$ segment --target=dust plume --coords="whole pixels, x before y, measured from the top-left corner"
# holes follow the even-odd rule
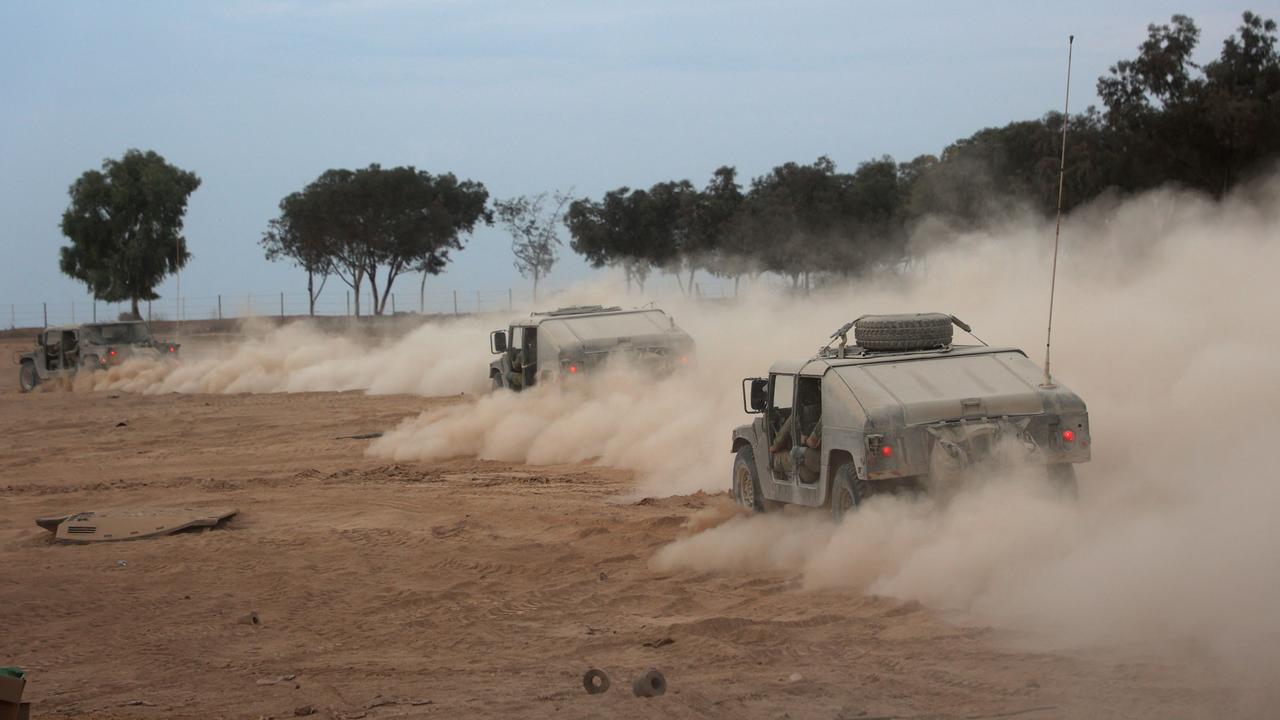
[[[487,387],[487,324],[475,318],[424,324],[402,331],[388,329],[381,334],[336,334],[304,321],[277,327],[249,326],[243,339],[216,345],[184,345],[182,362],[137,358],[103,372],[83,373],[75,377],[76,390],[113,390],[151,394],[175,392],[188,393],[254,393],[364,390],[372,394],[404,393],[439,396],[481,392]]]
[[[1067,244],[1060,270],[1054,346],[1055,375],[1089,402],[1095,461],[1080,467],[1081,501],[1064,503],[1032,470],[983,477],[948,499],[875,496],[837,528],[816,512],[739,517],[666,546],[653,559],[659,569],[797,572],[809,588],[840,587],[916,600],[1030,634],[1042,645],[1178,644],[1225,659],[1275,682],[1280,634],[1280,527],[1273,520],[1280,493],[1273,439],[1280,431],[1280,388],[1274,372],[1280,352],[1280,293],[1272,275],[1280,260],[1280,178],[1216,202],[1198,195],[1166,190],[1075,213],[1064,230]],[[943,310],[965,318],[989,343],[1019,345],[1041,359],[1048,228],[1024,224],[970,235],[929,253],[893,283],[870,280],[862,287],[821,301],[845,303],[847,316],[866,311]]]

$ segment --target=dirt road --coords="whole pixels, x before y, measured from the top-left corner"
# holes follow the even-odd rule
[[[56,391],[19,395],[7,377],[0,404],[0,664],[19,664],[29,671],[28,695],[42,717],[113,718],[291,717],[298,713],[337,718],[456,717],[814,718],[937,717],[1198,717],[1233,713],[1236,694],[1191,663],[1018,652],[1000,631],[957,624],[915,603],[836,592],[801,592],[794,578],[778,574],[660,574],[648,565],[654,551],[679,536],[691,515],[714,514],[727,498],[701,495],[625,502],[629,473],[586,465],[534,467],[475,461],[393,465],[363,456],[366,441],[334,437],[383,429],[428,407],[467,400],[337,393],[145,396]],[[239,507],[240,513],[225,530],[94,546],[54,546],[32,518],[71,511],[157,504]],[[667,673],[670,691],[656,700],[632,697],[629,679],[651,665]],[[614,677],[613,690],[594,697],[583,692],[581,673],[599,666]],[[251,610],[261,614],[260,628],[239,622]]]

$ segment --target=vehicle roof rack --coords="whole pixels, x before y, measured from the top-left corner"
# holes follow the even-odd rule
[[[598,305],[580,305],[563,307],[552,311],[532,312],[530,316],[558,316],[582,314],[608,312],[619,312],[623,309],[619,306],[604,306]]]

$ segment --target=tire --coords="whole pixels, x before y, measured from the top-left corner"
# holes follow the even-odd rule
[[[837,471],[832,486],[831,501],[830,505],[833,519],[839,524],[845,516],[853,512],[868,496],[868,489],[864,480],[858,477],[855,466],[853,462],[845,462]]]
[[[766,506],[759,480],[757,467],[751,445],[745,445],[738,450],[734,461],[732,476],[732,494],[738,505],[750,511],[757,512],[765,512]]]
[[[39,377],[33,362],[29,361],[23,361],[20,366],[20,388],[22,392],[32,392],[39,383]]]
[[[926,350],[950,345],[953,337],[952,318],[948,315],[936,313],[919,314],[879,315],[864,316],[855,321],[855,342],[858,347],[868,350],[894,351]]]
[[[1065,496],[1073,500],[1078,499],[1078,484],[1074,465],[1070,463],[1055,463],[1045,467],[1050,484]]]

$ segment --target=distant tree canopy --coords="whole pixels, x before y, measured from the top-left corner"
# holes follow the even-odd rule
[[[432,175],[409,166],[384,169],[375,164],[359,170],[328,170],[301,191],[286,196],[280,203],[280,216],[270,222],[261,242],[269,260],[288,258],[308,272],[313,306],[312,276],[335,274],[356,292],[355,313],[360,315],[360,292],[366,281],[370,287],[374,314],[383,314],[395,279],[405,272],[423,273],[423,287],[427,276],[439,274],[448,262],[450,251],[462,249],[463,239],[480,223],[490,223],[493,217],[487,208],[488,194],[482,183],[458,179],[452,174]]]
[[[537,300],[539,281],[550,273],[557,259],[557,250],[561,243],[559,235],[560,220],[565,206],[571,199],[571,195],[557,192],[549,197],[547,193],[495,201],[495,211],[498,221],[512,237],[512,250],[515,268],[524,276],[533,279],[533,298]]]
[[[85,283],[95,298],[109,302],[130,301],[132,316],[140,319],[139,301],[159,298],[154,289],[166,275],[184,267],[191,257],[181,231],[189,197],[202,183],[195,174],[170,165],[156,152],[129,149],[120,160],[105,159],[101,171],[88,170],[69,188],[70,202],[62,217],[60,228],[71,244],[60,249],[60,268],[63,273]]]
[[[1051,111],[1041,118],[984,129],[945,148],[939,156],[923,155],[903,164],[887,156],[861,163],[852,173],[841,173],[827,156],[807,165],[786,163],[751,181],[744,193],[733,167],[720,167],[701,191],[686,180],[658,183],[647,189],[617,188],[597,200],[585,198],[572,202],[565,218],[573,248],[596,267],[616,266],[641,286],[652,271],[688,272],[687,292],[694,292],[694,272],[700,268],[727,278],[768,271],[788,277],[796,287],[808,287],[811,276],[838,277],[903,260],[911,224],[929,215],[959,227],[973,226],[1018,206],[1049,214],[1056,208],[1063,114]],[[1151,25],[1136,58],[1117,62],[1097,84],[1106,111],[1091,108],[1070,117],[1063,209],[1070,210],[1107,192],[1130,193],[1172,182],[1220,195],[1251,175],[1270,169],[1280,158],[1280,70],[1275,21],[1245,11],[1238,31],[1225,40],[1218,58],[1200,67],[1191,60],[1201,34],[1192,19],[1176,14],[1167,25]]]

